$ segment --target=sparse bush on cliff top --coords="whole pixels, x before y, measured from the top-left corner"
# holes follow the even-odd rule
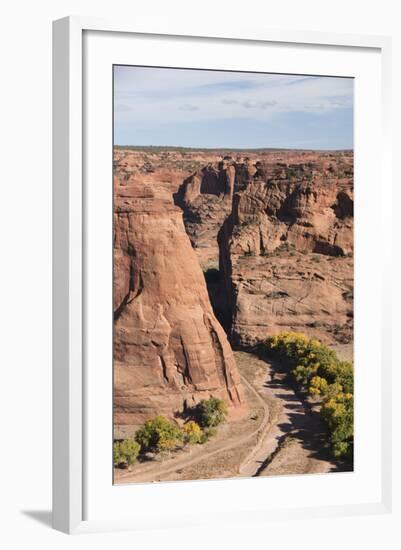
[[[113,447],[113,461],[115,467],[126,467],[134,464],[141,449],[140,444],[136,441],[132,439],[126,439],[121,441],[115,441]]]
[[[148,421],[136,432],[135,439],[140,445],[143,451],[165,452],[170,451],[177,447],[184,437],[179,427],[174,424],[162,415],[160,415]]]
[[[353,444],[353,364],[345,361],[340,361],[334,351],[317,340],[309,338],[305,335],[291,332],[284,332],[266,339],[264,349],[273,357],[283,362],[289,369],[295,381],[299,387],[307,391],[312,396],[322,398],[321,415],[329,430],[333,453],[337,457],[352,459]]]
[[[214,427],[218,425],[225,420],[228,413],[226,403],[222,400],[212,396],[209,399],[200,401],[197,407],[197,413],[201,427]]]

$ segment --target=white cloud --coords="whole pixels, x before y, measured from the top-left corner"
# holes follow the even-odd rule
[[[188,104],[184,104],[179,107],[180,110],[187,111],[196,111],[200,109],[195,105]]]
[[[215,71],[126,67],[116,67],[114,87],[115,91],[115,121],[150,125],[164,123],[234,118],[253,118],[259,120],[266,120],[274,114],[293,112],[326,113],[332,110],[352,106],[353,98],[353,79],[326,77],[316,77]]]

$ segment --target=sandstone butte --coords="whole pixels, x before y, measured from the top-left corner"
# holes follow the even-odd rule
[[[223,399],[229,407],[231,416],[241,415],[246,409],[239,376],[230,344],[212,309],[202,271],[185,229],[181,210],[173,204],[171,192],[144,177],[138,179],[122,177],[119,172],[115,178],[114,237],[114,423],[136,425],[157,414],[174,415],[212,395]]]
[[[282,151],[250,152],[240,156],[208,151],[191,152],[123,150],[117,149],[115,153],[115,348],[115,423],[136,424],[157,413],[171,415],[212,394],[225,399],[234,415],[244,413],[246,406],[232,351],[221,324],[235,347],[250,348],[271,334],[285,330],[300,331],[330,344],[352,342],[353,326],[353,156],[351,152],[322,152]]]

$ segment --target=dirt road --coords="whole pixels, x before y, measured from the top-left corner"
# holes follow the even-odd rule
[[[337,465],[332,459],[325,441],[324,427],[317,414],[311,411],[285,382],[285,372],[277,372],[277,368],[273,369],[272,365],[251,354],[242,352],[235,352],[236,360],[240,371],[259,373],[254,378],[252,382],[255,389],[268,405],[269,409],[269,425],[258,443],[240,467],[240,475],[246,477],[261,475],[281,475],[307,473],[323,473],[337,470]]]
[[[136,465],[133,471],[115,471],[115,483],[140,483],[154,481],[186,479],[197,479],[229,477],[244,477],[328,472],[338,470],[328,451],[324,436],[324,429],[317,415],[308,408],[285,382],[284,374],[265,361],[252,354],[244,352],[235,352],[236,360],[247,395],[250,411],[249,417],[238,423],[228,423],[220,427],[218,436],[203,446],[193,446],[177,453],[162,461],[153,461]]]
[[[247,401],[250,406],[250,412],[247,418],[239,422],[229,423],[219,427],[218,436],[203,446],[196,446],[188,447],[176,454],[172,454],[169,458],[159,462],[152,461],[136,465],[133,471],[115,470],[115,483],[147,482],[152,481],[184,479],[198,479],[204,477],[233,477],[239,474],[238,468],[240,464],[249,454],[249,449],[253,449],[269,427],[269,409],[267,403],[249,381],[242,374],[242,381],[247,394]],[[192,469],[199,464],[206,464],[208,470],[215,469],[220,459],[226,464],[223,471],[216,471],[216,475],[200,474]]]

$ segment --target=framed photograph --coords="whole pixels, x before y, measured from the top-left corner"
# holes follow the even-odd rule
[[[391,364],[386,339],[389,332],[387,268],[385,197],[389,196],[390,42],[387,38],[262,30],[156,29],[76,17],[54,22],[53,91],[54,146],[53,161],[53,303],[53,507],[54,527],[67,533],[199,524],[210,521],[265,521],[270,519],[387,512],[391,508],[390,414]]]

